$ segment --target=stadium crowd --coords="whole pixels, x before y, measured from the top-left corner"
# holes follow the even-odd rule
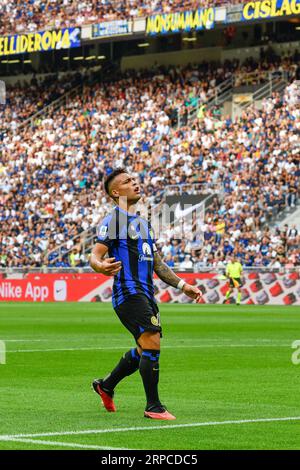
[[[26,32],[33,32],[51,28],[53,29],[58,28],[78,26],[85,24],[131,18],[148,16],[158,13],[168,13],[183,10],[195,9],[201,7],[216,6],[223,5],[227,3],[244,3],[246,0],[210,0],[111,0],[1,0],[0,7],[0,34],[8,34]]]
[[[16,84],[7,86],[5,104],[0,107],[0,139],[1,141],[9,130],[16,131],[19,126],[23,124],[26,120],[49,104],[56,100],[80,83],[83,78],[80,73],[70,75],[66,74],[60,78],[55,74],[50,74],[45,77],[38,80],[34,75],[31,80],[23,83],[17,82]]]
[[[192,124],[176,129],[171,124],[175,109],[190,106],[197,97],[204,103],[211,96],[218,80],[218,75],[212,65],[202,65],[193,67],[127,75],[120,80],[88,86],[56,111],[52,110],[30,127],[16,131],[12,129],[2,135],[0,169],[0,266],[7,267],[41,266],[60,267],[87,265],[87,257],[82,250],[80,239],[84,231],[96,225],[110,208],[110,203],[99,183],[114,167],[124,166],[141,178],[145,193],[142,204],[159,202],[167,184],[202,184],[204,188],[220,188],[223,196],[215,199],[198,231],[186,230],[183,242],[176,231],[178,227],[157,235],[159,247],[168,264],[179,264],[180,269],[221,266],[232,252],[237,254],[247,266],[300,265],[300,238],[296,228],[290,227],[273,232],[265,228],[267,222],[286,207],[294,207],[299,197],[299,153],[300,111],[295,98],[295,84],[289,85],[283,98],[275,94],[263,104],[262,110],[250,109],[234,121],[211,111],[203,111]],[[63,245],[61,252],[57,251],[58,245]],[[220,70],[220,81],[224,75]]]

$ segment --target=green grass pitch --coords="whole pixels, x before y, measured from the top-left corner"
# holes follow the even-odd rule
[[[0,449],[153,449],[157,450],[222,449],[300,449],[300,419],[300,366],[292,363],[292,343],[300,338],[300,307],[214,305],[160,305],[164,336],[162,340],[160,371],[160,393],[162,401],[177,417],[177,421],[167,422],[148,420],[143,417],[145,399],[139,372],[127,378],[118,386],[115,399],[118,413],[107,413],[100,405],[100,399],[90,388],[92,379],[105,376],[118,361],[122,353],[134,346],[134,341],[118,320],[110,304],[89,303],[57,304],[0,303],[0,338],[6,345],[6,364],[0,364]]]

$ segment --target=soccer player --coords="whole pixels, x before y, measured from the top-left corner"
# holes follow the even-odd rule
[[[158,307],[154,297],[153,273],[155,272],[164,282],[183,291],[186,295],[198,302],[201,297],[201,290],[183,281],[163,262],[156,249],[153,231],[150,224],[143,218],[135,214],[135,205],[141,197],[140,187],[136,179],[123,169],[117,169],[107,177],[104,184],[106,192],[113,200],[116,206],[112,212],[103,220],[98,230],[98,238],[91,255],[90,264],[95,271],[109,276],[114,276],[112,303],[115,311],[120,320],[133,336],[136,342],[136,347],[125,353],[111,373],[103,379],[96,379],[93,383],[93,388],[100,396],[106,411],[115,412],[116,408],[113,400],[114,389],[121,380],[139,370],[143,383],[147,402],[144,416],[148,418],[167,420],[177,419],[161,403],[158,392],[161,327]]]
[[[242,283],[241,278],[243,270],[243,268],[239,260],[236,256],[232,256],[232,260],[227,264],[226,271],[226,276],[229,280],[229,288],[226,293],[224,303],[228,300],[234,288],[237,288],[238,291],[237,296],[236,304],[240,306],[241,296],[241,289]]]

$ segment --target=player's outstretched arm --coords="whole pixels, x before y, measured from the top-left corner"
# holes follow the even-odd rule
[[[196,287],[189,284],[185,282],[172,271],[162,260],[159,254],[155,252],[154,257],[154,270],[158,277],[162,280],[167,284],[173,287],[177,288],[181,288],[184,293],[191,298],[199,302],[202,295],[201,291]]]
[[[114,276],[122,269],[122,265],[121,261],[115,262],[115,258],[104,258],[107,253],[108,248],[105,244],[97,243],[94,247],[90,259],[90,265],[95,272],[101,273],[108,276]]]

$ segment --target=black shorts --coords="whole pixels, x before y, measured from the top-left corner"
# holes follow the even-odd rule
[[[115,310],[122,324],[127,328],[137,341],[141,334],[147,331],[154,332],[159,332],[162,337],[161,331],[159,310],[155,301],[150,299],[145,295],[141,294],[132,294],[123,303],[115,307]]]
[[[242,282],[240,277],[238,278],[230,278],[230,287],[240,287],[242,286]],[[234,281],[237,281],[239,285],[237,286],[235,286]]]

